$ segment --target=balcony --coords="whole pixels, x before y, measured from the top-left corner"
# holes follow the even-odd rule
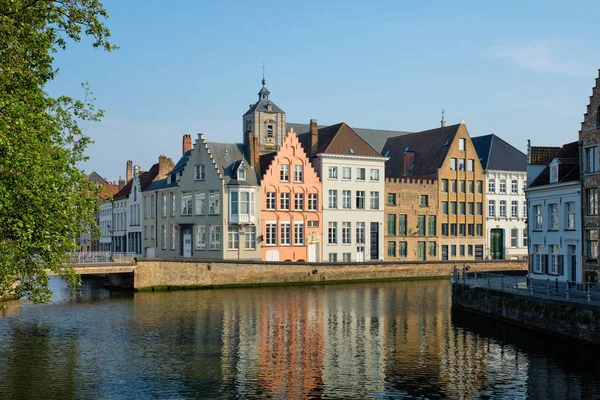
[[[254,215],[244,214],[231,214],[230,213],[229,218],[230,223],[235,224],[247,224],[254,223],[256,219]]]

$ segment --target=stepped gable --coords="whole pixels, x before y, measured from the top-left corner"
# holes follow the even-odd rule
[[[318,129],[318,139],[317,154],[327,154],[381,157],[380,153],[372,147],[349,126],[344,121],[337,124]],[[310,132],[298,135],[298,139],[306,154],[310,154],[311,142]]]
[[[560,161],[559,168],[559,175],[556,184],[560,183],[576,181],[580,181],[579,149],[579,142],[575,141],[564,145],[550,162],[556,159]],[[550,166],[548,165],[531,184],[529,187],[537,187],[550,184]]]
[[[212,160],[214,165],[223,181],[227,185],[241,184],[258,185],[258,180],[256,174],[255,169],[251,167],[249,162],[246,156],[247,152],[246,145],[239,143],[228,143],[206,142],[206,147]],[[237,170],[243,163],[247,167],[246,180],[242,181],[237,181]]]
[[[600,69],[598,70],[599,76],[595,80],[595,85],[592,89],[592,94],[589,98],[589,102],[586,108],[586,113],[584,114],[584,118],[581,124],[580,136],[580,140],[585,140],[581,136],[585,134],[584,132],[590,130],[596,130],[600,129]]]
[[[386,163],[385,173],[387,177],[393,178],[410,177],[426,177],[435,178],[437,175],[437,170],[441,167],[445,160],[451,145],[456,135],[461,124],[455,124],[457,125],[447,126],[425,131],[400,136],[388,139],[383,149],[382,155],[390,158]],[[407,152],[413,152],[414,158],[412,163],[405,163],[404,157]],[[407,164],[409,170],[405,171],[405,164]],[[412,169],[408,166],[412,165]]]
[[[513,146],[494,134],[487,135],[470,138],[476,150],[481,163],[484,170],[515,171],[526,172],[527,168],[527,156]]]

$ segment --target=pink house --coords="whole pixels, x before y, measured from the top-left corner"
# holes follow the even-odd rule
[[[267,261],[302,261],[317,262],[321,261],[321,227],[322,219],[321,182],[298,140],[295,132],[291,129],[278,151],[260,156],[262,200],[262,224],[263,240],[261,244],[262,250],[262,260]]]

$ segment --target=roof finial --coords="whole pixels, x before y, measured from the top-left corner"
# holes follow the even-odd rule
[[[263,64],[262,68],[263,70],[263,74],[262,85],[264,86],[266,85],[265,74],[265,65],[263,60]]]
[[[444,118],[445,114],[445,110],[443,109],[442,108],[441,115],[442,113],[442,118],[440,122],[441,123],[441,127],[445,127],[446,122]]]

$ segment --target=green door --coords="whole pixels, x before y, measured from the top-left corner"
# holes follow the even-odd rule
[[[425,260],[425,254],[426,246],[426,242],[418,242],[418,260],[420,261]]]
[[[490,258],[494,260],[504,259],[504,229],[492,229],[490,233]]]

